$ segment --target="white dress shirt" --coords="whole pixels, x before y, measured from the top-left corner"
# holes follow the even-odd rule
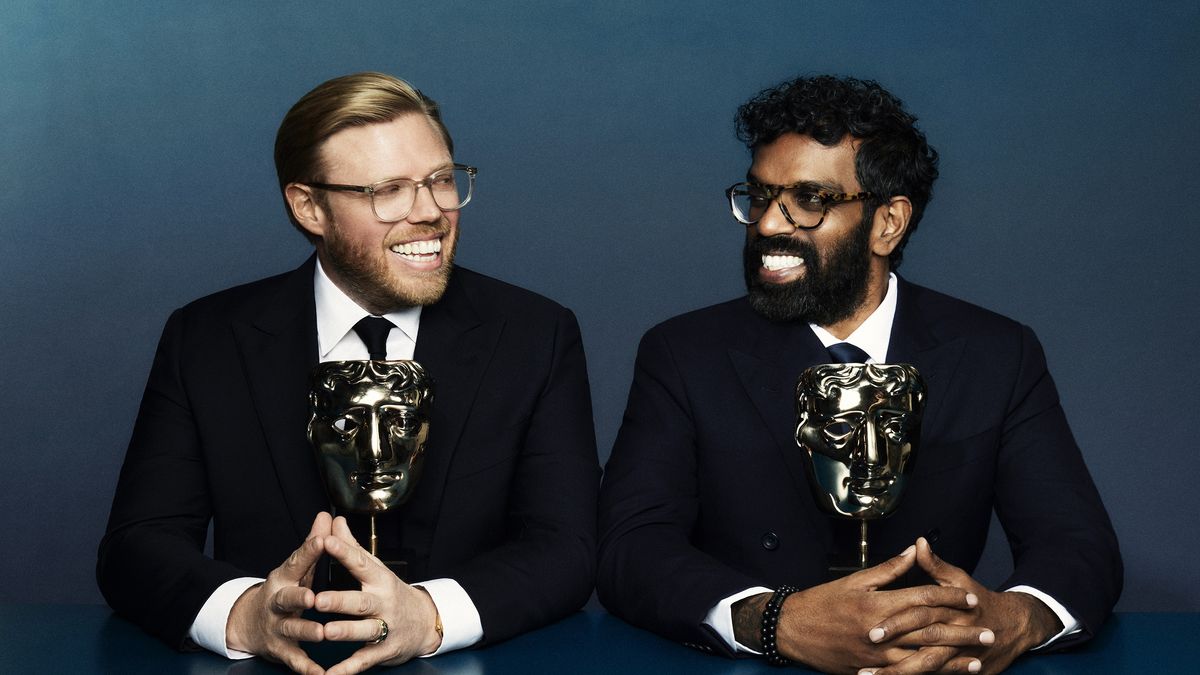
[[[353,328],[358,321],[369,315],[329,279],[318,260],[314,281],[319,360],[323,362],[337,360],[362,360],[370,358],[366,347]],[[444,636],[440,646],[431,656],[470,646],[482,640],[483,634],[479,612],[460,584],[452,579],[441,578],[412,584],[422,587],[429,593],[441,618]],[[226,626],[233,604],[247,589],[264,580],[260,578],[244,577],[230,580],[218,587],[201,608],[189,631],[189,638],[204,648],[233,659],[249,658],[252,654],[229,649],[225,642]],[[422,308],[418,306],[383,315],[399,329],[389,332],[387,343],[388,359],[413,359]]]
[[[888,286],[884,299],[874,312],[843,341],[816,324],[808,324],[825,348],[837,343],[846,342],[858,347],[868,354],[870,362],[885,363],[897,304],[897,279],[894,273],[889,275]],[[743,598],[774,590],[762,587],[753,587],[723,599],[708,612],[703,623],[714,629],[724,642],[736,652],[759,653],[737,642],[734,635],[732,616],[732,605]],[[1056,614],[1064,627],[1060,632],[1036,648],[1040,649],[1065,636],[1080,631],[1081,626],[1062,604],[1040,590],[1027,586],[1016,586],[1005,590],[1025,592],[1039,599]]]

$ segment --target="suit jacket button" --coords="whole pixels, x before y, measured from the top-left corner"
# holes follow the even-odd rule
[[[767,550],[774,550],[778,548],[779,544],[779,538],[777,534],[773,532],[768,532],[762,535],[761,542],[762,547]]]

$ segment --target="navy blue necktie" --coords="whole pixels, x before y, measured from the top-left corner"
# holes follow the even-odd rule
[[[840,568],[847,564],[846,560],[852,559],[852,552],[857,551],[859,544],[859,524],[840,520],[836,520],[831,523],[832,535],[831,569]],[[831,363],[866,363],[870,356],[862,349],[852,344],[845,342],[830,345],[827,349],[831,358]]]
[[[354,329],[367,348],[370,360],[386,360],[386,347],[388,334],[395,325],[385,318],[373,316],[367,316],[354,325]]]
[[[845,342],[841,342],[829,346],[827,349],[832,359],[831,363],[866,363],[870,357],[864,350],[852,344]]]

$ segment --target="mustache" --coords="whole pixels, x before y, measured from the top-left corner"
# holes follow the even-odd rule
[[[766,254],[791,254],[800,256],[811,265],[816,263],[818,254],[814,246],[806,242],[800,241],[784,235],[779,235],[765,238],[757,238],[746,243],[746,252],[756,258]]]
[[[406,229],[400,232],[394,232],[395,236],[389,236],[385,237],[384,245],[388,247],[400,243],[404,243],[412,240],[414,234],[419,233],[422,239],[427,239],[431,235],[445,239],[451,232],[449,221],[444,215],[442,217],[436,225],[428,226],[422,226],[418,228]]]

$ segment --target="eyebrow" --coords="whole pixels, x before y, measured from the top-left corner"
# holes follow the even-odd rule
[[[451,161],[434,168],[421,179],[422,180],[440,172],[454,168],[454,162]],[[413,181],[418,179],[408,178],[404,176],[395,176],[394,177],[386,178],[374,183],[378,183],[388,182],[396,180],[404,180]]]
[[[781,186],[764,182],[754,175],[752,171],[748,171],[746,177],[748,182],[754,183],[787,189],[790,188],[796,188],[808,190],[814,192],[824,192],[839,193],[845,191],[843,187],[838,183],[834,181],[819,181],[807,180]]]

